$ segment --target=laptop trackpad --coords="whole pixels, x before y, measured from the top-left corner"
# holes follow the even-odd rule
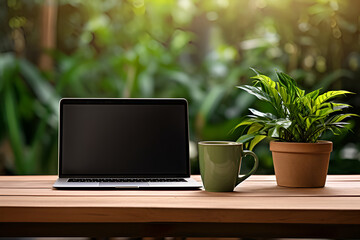
[[[124,188],[137,188],[147,186],[149,186],[149,184],[145,182],[133,182],[123,183],[105,182],[100,182],[99,187],[107,187]]]

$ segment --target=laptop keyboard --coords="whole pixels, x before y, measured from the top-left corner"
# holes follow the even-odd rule
[[[107,179],[101,178],[72,178],[68,179],[68,182],[126,182],[124,183],[129,182],[186,182],[186,180],[182,178],[170,178],[172,179],[164,178],[138,178],[134,179],[134,178],[129,179],[123,178],[105,178]]]

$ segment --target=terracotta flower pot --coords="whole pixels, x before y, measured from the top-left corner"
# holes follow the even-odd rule
[[[332,142],[328,141],[320,141],[316,143],[304,143],[280,142],[272,141],[270,144],[270,149],[272,152],[274,167],[277,183],[279,186],[290,187],[324,187],[326,180],[330,156],[332,149]]]

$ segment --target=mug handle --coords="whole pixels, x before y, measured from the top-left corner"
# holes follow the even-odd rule
[[[236,185],[237,185],[245,180],[250,176],[257,170],[259,163],[259,161],[257,155],[253,152],[248,150],[244,150],[243,153],[243,157],[245,157],[247,155],[251,155],[254,159],[254,165],[253,167],[248,173],[241,177],[239,176],[237,179]]]

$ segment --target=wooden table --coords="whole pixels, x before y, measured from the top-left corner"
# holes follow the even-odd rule
[[[90,236],[94,237],[109,236],[152,236],[233,237],[323,237],[346,238],[360,238],[360,175],[328,176],[326,188],[301,189],[277,187],[274,176],[255,176],[251,177],[230,193],[212,193],[201,190],[195,191],[113,190],[98,190],[94,191],[76,190],[55,190],[51,188],[57,176],[0,176],[0,236]],[[194,177],[200,181],[199,176]]]

